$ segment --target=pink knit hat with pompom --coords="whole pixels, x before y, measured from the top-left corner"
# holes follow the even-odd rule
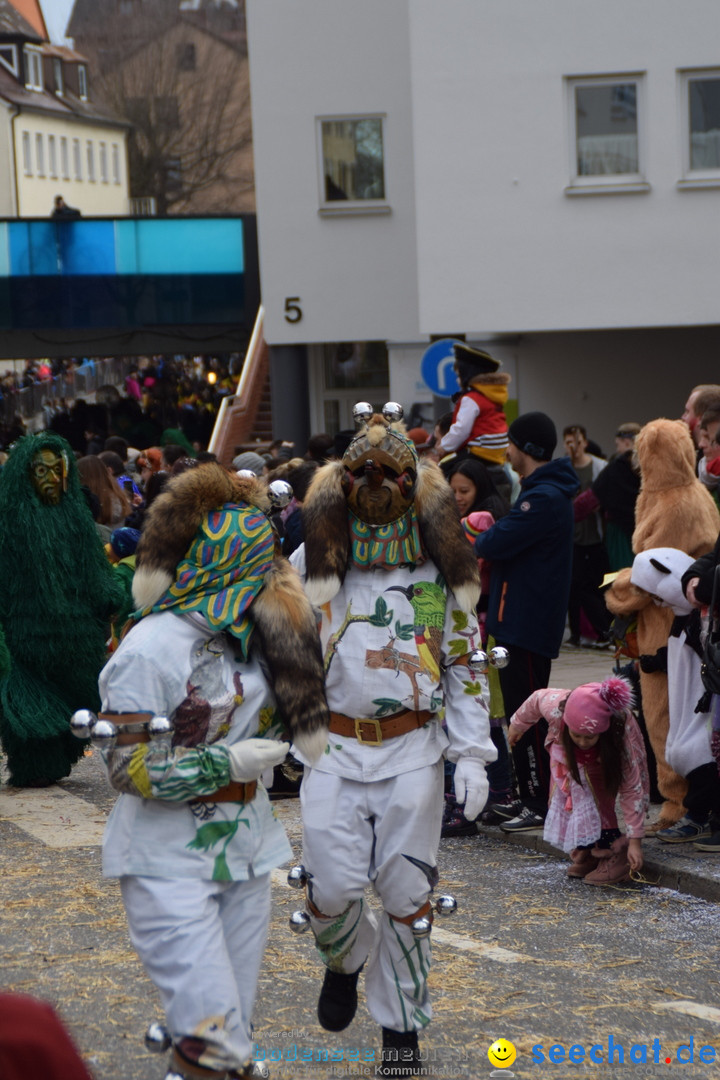
[[[585,684],[573,690],[566,700],[563,718],[569,729],[577,734],[596,735],[608,730],[613,715],[625,713],[632,707],[633,701],[632,687],[624,678],[614,676],[608,678],[601,683],[596,682]]]

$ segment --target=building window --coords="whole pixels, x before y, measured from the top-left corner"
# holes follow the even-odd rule
[[[39,50],[28,47],[24,48],[25,65],[26,87],[30,89],[42,91],[44,88],[43,77],[42,56]]]
[[[35,155],[37,176],[45,177],[44,143],[44,137],[41,133],[36,133],[35,138]]]
[[[112,156],[112,167],[113,183],[117,184],[121,184],[120,165],[120,158],[119,145],[114,143],[111,148]]]
[[[12,44],[2,44],[0,47],[0,63],[17,77],[19,75],[18,64],[18,56],[17,47]]]
[[[176,193],[182,190],[182,166],[180,157],[171,157],[166,159],[165,164],[165,191],[172,193]]]
[[[650,190],[643,174],[641,125],[643,80],[642,75],[624,75],[567,80],[570,124],[571,174],[569,193],[621,190]]]
[[[23,173],[27,176],[32,176],[31,138],[29,132],[23,130],[22,137]]]
[[[155,118],[157,126],[165,131],[176,130],[180,125],[178,98],[175,96],[155,96],[154,101]]]
[[[60,138],[60,161],[62,178],[66,180],[70,180],[69,167],[68,139],[64,136]]]
[[[87,140],[86,145],[87,177],[89,182],[95,182],[95,165],[94,144],[92,140]]]
[[[77,70],[78,82],[78,89],[80,100],[87,100],[88,95],[87,78],[87,71],[86,66],[82,64],[78,64]]]
[[[64,91],[63,70],[62,61],[58,58],[53,58],[53,68],[55,87],[55,94],[62,95]]]
[[[82,168],[82,160],[80,140],[74,137],[73,142],[73,156],[74,178],[77,181],[82,181],[83,177]]]
[[[384,167],[383,116],[365,117],[323,118],[319,120],[319,140],[321,189],[321,212],[387,211]]]
[[[49,176],[52,178],[57,178],[57,156],[56,137],[53,135],[48,135],[48,158]]]
[[[684,178],[680,186],[714,186],[720,183],[720,70],[681,72],[681,97],[683,109],[683,137],[684,151],[683,170]]]
[[[196,48],[194,44],[190,43],[182,43],[177,46],[176,54],[177,56],[177,65],[179,70],[189,72],[196,70]]]
[[[108,173],[108,167],[107,144],[104,142],[100,142],[99,147],[99,158],[100,178],[102,183],[108,183],[109,178]]]

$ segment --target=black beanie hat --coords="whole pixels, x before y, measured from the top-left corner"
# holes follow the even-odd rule
[[[551,418],[542,412],[537,411],[524,414],[513,421],[508,430],[508,437],[520,450],[535,460],[544,461],[550,461],[557,444],[557,435],[555,426]]]

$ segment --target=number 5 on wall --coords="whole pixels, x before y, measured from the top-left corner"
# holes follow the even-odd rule
[[[285,299],[285,305],[284,309],[285,313],[284,318],[289,323],[298,323],[303,318],[299,297],[290,297]]]

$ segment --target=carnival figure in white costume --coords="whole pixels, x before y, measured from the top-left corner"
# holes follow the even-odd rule
[[[443,754],[456,764],[454,788],[468,818],[473,820],[485,805],[488,789],[485,766],[497,756],[489,731],[487,681],[468,665],[469,656],[482,645],[474,611],[480,594],[477,561],[463,533],[452,492],[435,462],[419,463],[414,446],[395,419],[403,417],[399,406],[386,405],[383,417],[364,405],[355,407],[366,422],[341,460],[324,466],[315,476],[303,507],[305,543],[291,558],[305,580],[306,593],[319,610],[330,719],[330,737],[317,761],[310,761],[296,743],[295,752],[306,766],[301,789],[306,913],[327,970],[318,1005],[318,1021],[329,1031],[342,1031],[355,1017],[358,976],[366,962],[365,985],[369,1012],[384,1030],[381,1075],[413,1075],[418,1063],[418,1033],[432,1018],[427,982],[430,960],[431,893],[439,878],[436,863],[443,807]],[[365,904],[364,892],[371,883],[384,907],[378,923]]]
[[[164,1004],[167,1029],[155,1025],[148,1037],[161,1049],[173,1045],[168,1080],[247,1078],[253,1074],[251,1016],[270,912],[270,872],[291,855],[287,840],[259,777],[285,758],[289,737],[312,758],[314,746],[328,741],[322,665],[315,618],[295,571],[277,556],[265,483],[207,464],[178,476],[155,502],[144,527],[134,587],[138,623],[126,635],[100,676],[102,714],[74,714],[73,727],[101,746],[112,785],[122,793],[109,818],[103,845],[104,875],[119,878],[131,939]]]

